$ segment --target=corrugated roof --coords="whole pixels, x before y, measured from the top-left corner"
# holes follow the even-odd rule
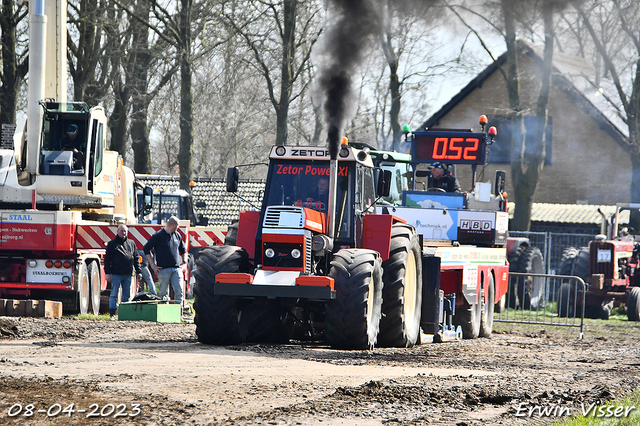
[[[206,202],[206,208],[196,208],[198,214],[209,219],[209,225],[228,225],[233,220],[238,218],[239,211],[252,210],[261,206],[265,183],[263,179],[240,180],[237,194],[226,192],[226,180],[221,178],[195,178],[192,193],[195,202]],[[143,184],[154,188],[179,189],[179,178],[174,176],[150,175],[136,174],[137,179]]]
[[[599,225],[602,220],[602,216],[598,212],[599,208],[608,218],[615,213],[616,206],[606,205],[559,204],[543,203],[533,203],[532,208],[531,221],[540,222],[560,223],[583,224],[594,224]],[[629,210],[623,210],[620,215],[620,223],[628,223],[629,219]],[[509,201],[508,206],[509,217],[512,219],[515,203]]]

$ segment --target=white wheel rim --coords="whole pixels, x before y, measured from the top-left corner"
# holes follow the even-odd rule
[[[404,285],[404,304],[403,309],[405,325],[407,330],[413,330],[415,325],[416,316],[417,284],[417,269],[415,255],[412,249],[408,254],[407,265],[406,265]]]

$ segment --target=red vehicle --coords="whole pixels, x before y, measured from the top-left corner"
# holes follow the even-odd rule
[[[627,308],[628,319],[632,321],[640,321],[640,271],[639,267],[640,245],[638,238],[629,234],[625,227],[618,233],[620,212],[626,209],[639,209],[640,204],[617,204],[616,211],[610,221],[603,220],[602,233],[586,247],[577,248],[573,247],[564,250],[560,273],[564,275],[575,275],[583,279],[587,285],[584,295],[585,317],[608,319],[613,308],[624,304]],[[561,285],[559,292],[559,312],[560,316],[573,315],[569,310],[576,298],[580,307],[582,303],[582,291],[576,291],[575,283],[566,283]]]
[[[342,348],[367,348],[375,345],[405,347],[421,342],[421,329],[435,340],[453,339],[462,334],[469,339],[492,332],[493,307],[506,291],[508,272],[506,249],[507,217],[501,195],[486,202],[493,210],[474,212],[465,206],[466,194],[451,194],[451,200],[460,206],[437,209],[414,209],[422,220],[402,216],[412,209],[375,206],[376,202],[391,193],[392,172],[374,165],[371,152],[354,148],[344,144],[333,158],[326,148],[277,146],[271,150],[268,176],[261,211],[240,213],[236,246],[213,246],[202,250],[197,263],[194,307],[197,338],[206,344],[226,344],[244,342],[283,342],[292,339],[326,339],[332,346]],[[455,212],[455,219],[446,231],[456,238],[425,237],[420,225],[432,224],[442,231],[442,216],[452,218]],[[460,148],[481,163],[488,138],[484,133],[469,133],[464,136],[477,138],[475,150]],[[319,179],[329,177],[328,203],[309,197]],[[230,191],[237,190],[238,171],[233,167],[228,174],[227,184]],[[426,141],[415,131],[414,147],[421,153]],[[424,195],[442,195],[427,191]]]

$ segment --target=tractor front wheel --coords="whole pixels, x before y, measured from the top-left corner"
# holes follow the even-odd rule
[[[207,247],[200,252],[200,256],[196,262],[197,268],[194,272],[196,283],[194,290],[195,299],[193,305],[195,313],[196,334],[198,339],[201,343],[219,345],[243,343],[247,339],[246,331],[242,331],[240,325],[240,308],[237,298],[233,296],[215,295],[214,288],[216,275],[223,272],[244,272],[248,267],[248,256],[245,250],[240,247],[219,245]]]
[[[334,348],[353,349],[368,349],[373,347],[377,341],[381,316],[382,296],[382,271],[381,260],[378,253],[371,250],[357,249],[342,249],[334,255],[328,275],[334,279],[336,298],[327,302],[326,311],[326,339]]]

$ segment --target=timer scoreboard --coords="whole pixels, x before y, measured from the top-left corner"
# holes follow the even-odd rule
[[[487,141],[486,133],[457,132],[445,131],[417,131],[413,133],[412,152],[412,158],[414,162],[426,163],[437,162],[443,162],[449,164],[484,164]]]

